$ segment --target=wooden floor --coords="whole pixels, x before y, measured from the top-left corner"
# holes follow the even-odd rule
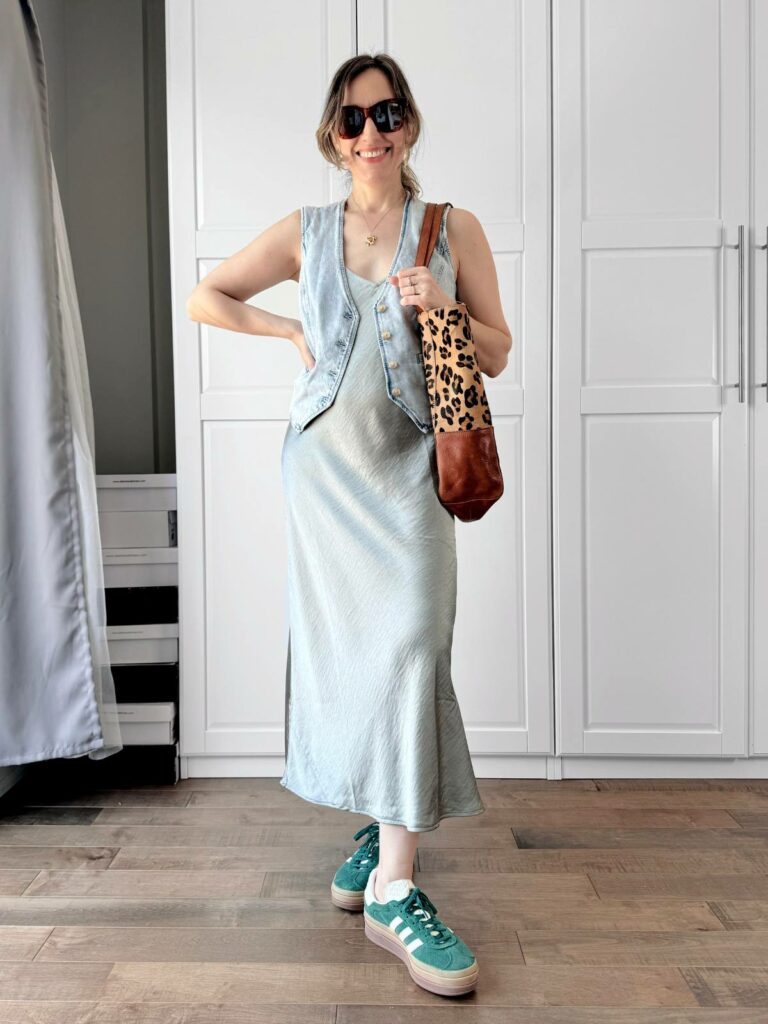
[[[481,975],[475,993],[454,999],[433,995],[414,985],[400,961],[365,938],[361,915],[338,910],[328,900],[334,870],[358,845],[351,837],[369,818],[311,804],[281,789],[276,779],[184,780],[176,786],[84,791],[22,784],[0,801],[0,1023],[5,1024],[137,1024],[357,1024],[766,1024],[768,1020],[768,781],[661,780],[478,780],[487,810],[477,817],[448,819],[421,840],[415,879],[477,955]]]

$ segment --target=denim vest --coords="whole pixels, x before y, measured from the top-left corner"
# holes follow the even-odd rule
[[[315,365],[303,371],[295,381],[289,414],[290,424],[298,433],[333,403],[349,359],[360,316],[350,290],[343,259],[343,220],[345,199],[321,207],[305,206],[301,208],[302,263],[299,284],[299,309],[306,343],[315,359]],[[372,299],[383,372],[382,384],[391,400],[405,412],[424,434],[433,429],[414,305],[401,305],[399,288],[384,280]],[[417,246],[426,207],[424,200],[407,195],[403,211],[399,241],[388,276],[416,264]],[[446,234],[446,208],[429,268],[438,284],[454,300],[456,296],[456,282]]]

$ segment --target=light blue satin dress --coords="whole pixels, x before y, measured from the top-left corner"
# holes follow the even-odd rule
[[[364,814],[383,823],[401,824],[413,831],[433,831],[444,817],[477,815],[485,809],[477,787],[460,709],[451,678],[451,651],[456,605],[457,570],[454,517],[438,500],[434,434],[424,434],[386,394],[383,364],[375,333],[374,302],[382,282],[372,282],[347,270],[350,287],[361,318],[337,399],[300,434],[287,426],[281,459],[287,525],[289,640],[286,679],[285,769],[279,784],[308,801]]]

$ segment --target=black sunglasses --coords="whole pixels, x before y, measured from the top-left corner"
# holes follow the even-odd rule
[[[406,104],[405,99],[387,99],[376,102],[372,107],[364,107],[356,105],[346,105],[341,107],[341,118],[339,126],[339,134],[341,138],[348,139],[356,138],[363,132],[366,118],[370,115],[376,128],[380,131],[388,133],[398,131],[403,127]]]

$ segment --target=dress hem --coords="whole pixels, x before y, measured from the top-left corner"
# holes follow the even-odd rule
[[[436,830],[443,819],[453,817],[475,816],[484,812],[487,807],[481,806],[474,810],[455,811],[448,811],[440,815],[436,824],[424,826],[412,826],[401,820],[387,819],[374,812],[345,805],[321,800],[307,796],[287,784],[281,778],[280,786],[309,802],[337,809],[344,810],[369,816],[384,824],[403,825],[408,831],[419,832]]]

